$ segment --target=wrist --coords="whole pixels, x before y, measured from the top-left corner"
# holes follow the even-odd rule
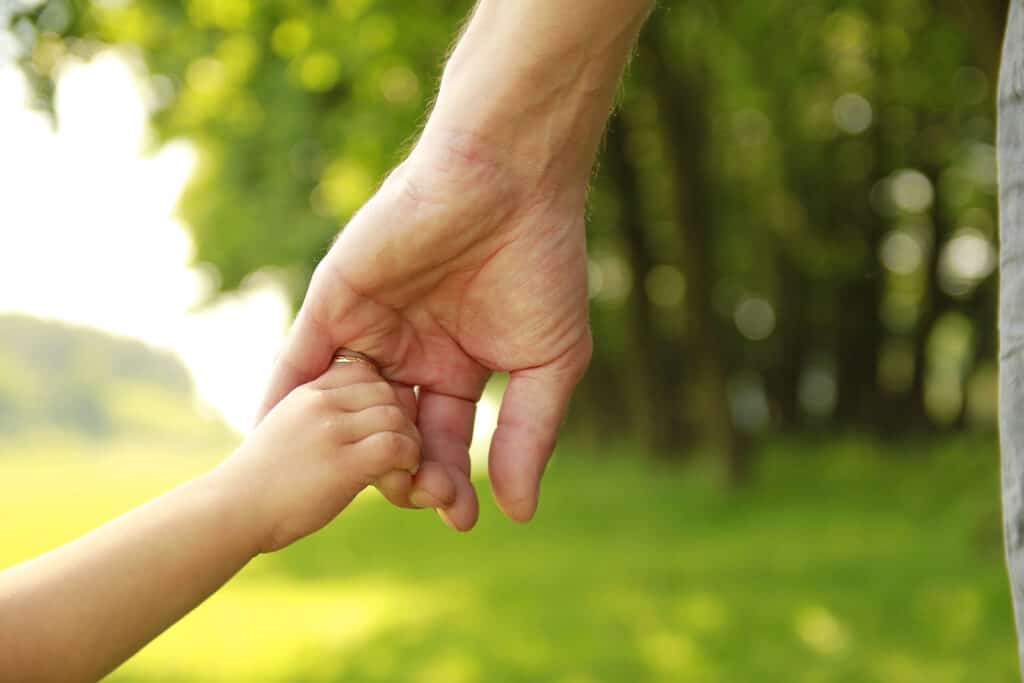
[[[189,483],[194,489],[193,494],[206,501],[210,523],[216,527],[218,535],[234,546],[234,550],[247,561],[260,554],[265,535],[260,523],[259,504],[257,497],[257,488],[246,481],[234,467],[228,466],[234,459],[230,457],[218,466]]]
[[[446,66],[438,96],[422,138],[429,143],[456,147],[468,158],[496,164],[523,178],[525,183],[550,190],[585,188],[606,121],[610,113],[618,82],[637,34],[650,8],[650,0],[588,0],[582,3],[553,3],[548,0],[481,0],[465,33]]]
[[[549,192],[586,188],[605,121],[610,110],[610,103],[588,112],[580,111],[586,108],[594,109],[595,103],[583,103],[578,92],[560,98],[555,87],[526,101],[522,94],[535,88],[528,74],[503,74],[503,83],[497,84],[482,70],[449,67],[418,147],[443,151],[458,162],[499,170],[522,186]]]

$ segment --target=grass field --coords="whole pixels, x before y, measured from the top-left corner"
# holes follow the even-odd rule
[[[1012,620],[1000,546],[996,452],[992,439],[960,439],[939,447],[903,446],[881,450],[864,440],[777,442],[763,449],[758,484],[742,493],[720,491],[706,467],[669,468],[623,452],[586,457],[569,449],[551,465],[538,520],[518,527],[500,517],[486,493],[478,530],[462,537],[447,530],[431,512],[395,511],[369,494],[322,533],[282,553],[256,560],[239,578],[111,677],[112,681],[405,681],[428,683],[543,681],[594,683],[599,681],[848,682],[925,683],[1014,681],[1016,674]],[[142,457],[125,447],[120,453],[71,457],[35,453],[23,458],[0,453],[0,567],[51,547],[209,465],[208,458]]]

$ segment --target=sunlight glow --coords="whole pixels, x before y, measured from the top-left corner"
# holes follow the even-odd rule
[[[271,364],[291,317],[282,289],[268,278],[254,279],[252,285],[205,308],[196,308],[209,293],[209,283],[201,270],[193,268],[193,241],[174,215],[174,207],[196,160],[189,144],[175,141],[146,154],[150,145],[145,98],[138,69],[121,54],[107,50],[88,63],[72,62],[63,67],[55,98],[56,126],[43,114],[27,109],[28,92],[23,76],[13,67],[0,68],[0,197],[0,312],[20,312],[95,327],[177,352],[193,375],[200,398],[215,408],[235,428],[244,432],[251,422]]]
[[[145,102],[151,101],[141,67],[128,55],[109,49],[87,63],[71,61],[62,68],[55,97],[56,127],[45,114],[28,109],[29,90],[22,74],[14,67],[0,67],[0,273],[0,312],[17,312],[94,327],[177,352],[191,373],[199,398],[222,415],[230,426],[243,433],[249,430],[275,357],[292,317],[282,286],[270,276],[261,273],[248,278],[239,292],[218,296],[211,305],[200,306],[210,295],[211,283],[202,269],[194,266],[194,246],[186,227],[175,216],[175,205],[196,163],[195,152],[187,142],[177,140],[153,150]],[[486,400],[480,402],[475,431],[474,460],[483,460],[496,420],[496,407]]]

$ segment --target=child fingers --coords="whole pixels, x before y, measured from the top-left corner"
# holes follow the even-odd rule
[[[357,460],[365,469],[365,474],[372,481],[394,470],[412,471],[418,467],[420,458],[420,447],[418,441],[403,433],[390,431],[380,431],[372,434],[350,445],[349,449]]]
[[[334,409],[346,412],[358,412],[379,405],[401,405],[395,390],[391,384],[378,378],[371,381],[348,385],[342,388],[330,389],[325,391],[330,406]],[[412,420],[412,415],[407,414],[408,419]]]
[[[344,413],[338,416],[336,424],[339,438],[343,443],[354,443],[365,439],[377,433],[392,433],[402,435],[415,443],[418,449],[420,445],[420,436],[418,431],[403,409],[398,404],[392,404],[377,405],[355,412]]]

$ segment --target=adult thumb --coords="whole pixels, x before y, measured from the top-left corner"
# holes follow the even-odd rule
[[[576,349],[547,365],[511,372],[499,413],[498,424],[491,443],[489,461],[489,473],[497,504],[509,518],[519,522],[529,521],[534,516],[538,503],[540,481],[555,446],[560,428],[574,390],[584,372],[589,359],[589,339],[586,349]]]

